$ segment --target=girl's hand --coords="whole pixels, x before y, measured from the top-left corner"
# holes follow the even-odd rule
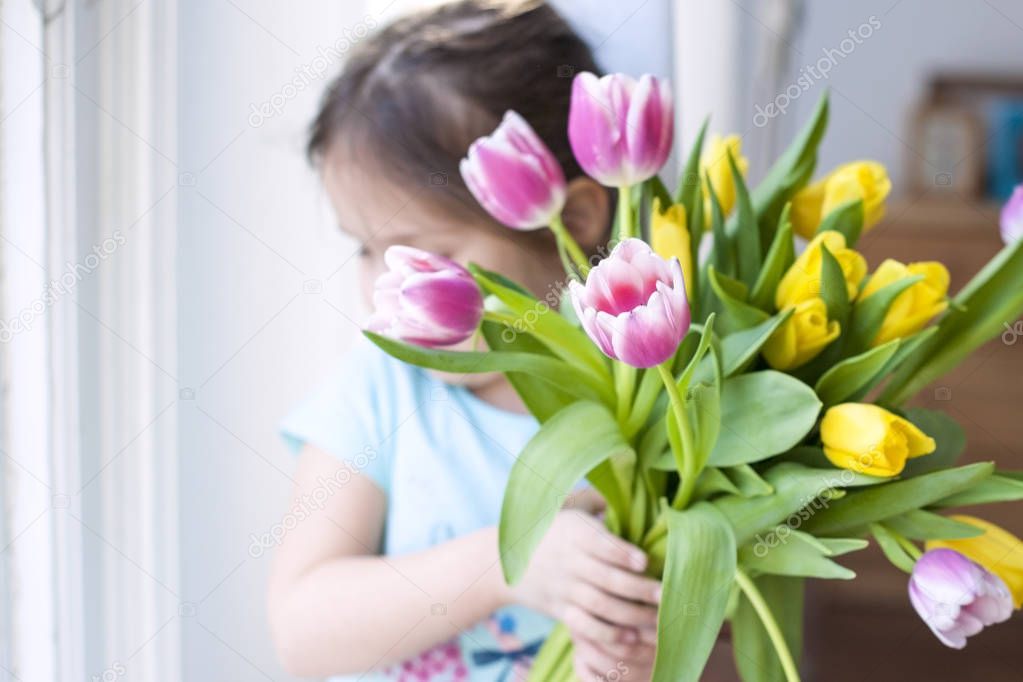
[[[611,534],[592,513],[594,505],[585,510],[567,509],[559,512],[549,530],[537,548],[521,581],[511,588],[511,599],[563,622],[578,640],[608,646],[616,645],[628,648],[644,643],[656,643],[657,606],[660,596],[660,582],[642,575],[648,559],[640,549]]]

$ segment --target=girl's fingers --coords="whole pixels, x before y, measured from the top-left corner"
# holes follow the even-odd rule
[[[573,644],[578,649],[579,643],[585,641],[587,646],[599,649],[603,654],[612,658],[617,662],[632,662],[636,661],[652,663],[656,647],[641,642],[634,644],[620,644],[616,643],[608,644],[598,644],[572,632]]]
[[[572,638],[576,656],[576,663],[577,671],[581,666],[587,675],[580,675],[580,679],[584,682],[605,678],[609,673],[620,670],[623,661],[586,638],[580,636]]]
[[[593,641],[607,644],[620,643],[632,643],[640,641],[638,634],[634,629],[618,627],[603,621],[574,604],[569,604],[566,608],[561,620],[570,631]]]
[[[661,583],[657,580],[631,572],[610,564],[597,557],[583,555],[579,559],[579,577],[590,584],[598,586],[603,591],[621,598],[656,605],[660,602]]]
[[[593,529],[592,533],[585,533],[580,539],[580,545],[584,551],[606,563],[634,571],[642,572],[647,567],[647,557],[641,549],[612,534],[597,521],[593,519],[590,524]]]
[[[571,493],[565,500],[564,508],[578,510],[586,513],[590,515],[595,515],[605,510],[606,503],[603,497],[595,490],[591,488],[585,488]]]
[[[619,598],[590,583],[579,581],[573,589],[573,601],[581,608],[613,624],[638,628],[655,628],[657,621],[657,608],[648,604],[642,604],[638,602]]]
[[[600,672],[588,664],[582,656],[577,652],[574,659],[574,664],[575,674],[580,682],[604,682]]]

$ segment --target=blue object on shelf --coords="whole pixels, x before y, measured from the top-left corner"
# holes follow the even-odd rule
[[[991,133],[988,154],[988,192],[992,197],[1001,201],[1007,200],[1016,185],[1023,181],[1023,99],[1003,99],[994,102],[990,110],[990,129]]]

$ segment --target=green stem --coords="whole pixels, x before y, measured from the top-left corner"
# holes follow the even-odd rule
[[[694,466],[693,440],[683,400],[679,392],[677,384],[671,369],[673,358],[657,366],[663,382],[666,388],[682,441],[681,453],[673,447],[673,453],[682,481],[681,485],[673,503],[674,509],[683,509],[687,505],[695,487],[697,473]]]
[[[652,410],[660,393],[660,382],[657,374],[646,370],[639,385],[632,408],[624,429],[624,433],[629,440],[643,427],[649,417]]]
[[[588,259],[578,244],[568,231],[560,216],[555,216],[550,225],[551,230],[560,244],[561,244],[571,257],[583,279],[587,278],[590,268]]]
[[[770,608],[752,580],[744,573],[742,569],[737,567],[735,579],[738,585],[757,613],[770,638],[783,669],[788,682],[799,682],[800,678],[798,671],[787,644]]]
[[[614,368],[615,388],[617,399],[617,419],[620,425],[624,426],[628,418],[631,406],[636,380],[636,368],[632,367],[621,362],[614,362]]]
[[[618,188],[618,201],[617,205],[618,217],[618,236],[620,241],[637,236],[635,235],[635,225],[631,202],[631,195],[630,186],[626,185]]]

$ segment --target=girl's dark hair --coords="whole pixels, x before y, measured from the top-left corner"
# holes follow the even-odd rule
[[[330,85],[311,128],[307,151],[311,161],[316,162],[337,145],[346,145],[352,160],[372,162],[399,182],[428,187],[453,210],[483,211],[466,189],[457,167],[472,141],[494,130],[506,110],[517,110],[532,126],[560,161],[568,180],[582,174],[569,146],[566,128],[573,76],[580,71],[599,72],[591,50],[550,5],[536,0],[459,0],[399,19],[362,41],[351,53],[339,77]]]

